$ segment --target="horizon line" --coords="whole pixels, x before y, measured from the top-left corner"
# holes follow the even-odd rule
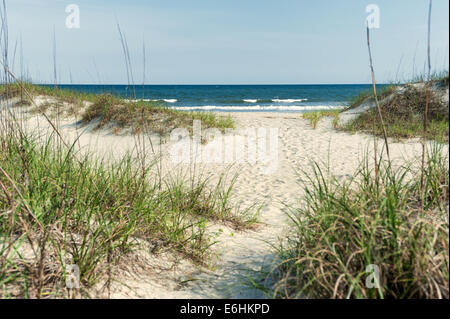
[[[236,83],[207,84],[195,83],[190,84],[184,83],[179,83],[169,84],[165,83],[159,84],[149,84],[144,84],[146,86],[208,86],[287,86],[289,85],[294,86],[305,85],[303,86],[309,85],[313,86],[314,85],[372,85],[372,83],[284,83],[286,84],[280,83],[253,84],[245,83],[244,84]],[[143,84],[112,83],[108,84],[96,83],[56,83],[58,84],[50,83],[31,83],[36,85],[57,86],[59,85],[64,86],[87,85],[112,86],[130,86],[141,87]],[[377,85],[387,85],[393,83],[377,83]]]

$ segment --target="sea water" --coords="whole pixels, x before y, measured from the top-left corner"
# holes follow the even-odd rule
[[[361,84],[348,84],[332,85],[325,85],[144,85],[130,86],[126,85],[61,85],[57,87],[87,93],[108,93],[128,99],[136,100],[157,101],[169,107],[180,110],[242,112],[304,112],[326,110],[337,110],[345,108],[349,100],[360,93],[371,89],[371,85]]]

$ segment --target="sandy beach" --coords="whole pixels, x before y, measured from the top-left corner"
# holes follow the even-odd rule
[[[297,113],[253,113],[231,113],[236,125],[235,133],[249,128],[264,129],[268,132],[276,128],[276,158],[275,169],[266,171],[267,163],[243,161],[228,163],[225,159],[220,163],[174,163],[170,153],[174,146],[174,141],[159,145],[156,137],[149,139],[141,136],[131,135],[126,131],[114,134],[109,130],[93,130],[93,126],[80,126],[76,119],[60,120],[58,126],[65,141],[72,144],[79,137],[76,143],[77,151],[90,151],[102,158],[120,159],[126,153],[145,149],[147,154],[146,160],[151,161],[161,157],[160,167],[164,179],[190,173],[195,169],[195,173],[211,177],[212,184],[225,172],[229,178],[237,176],[232,198],[234,204],[240,207],[261,206],[258,223],[253,229],[243,231],[212,223],[208,223],[208,230],[218,242],[212,247],[213,257],[209,265],[201,267],[163,251],[157,254],[150,253],[150,248],[146,247],[127,257],[127,261],[117,266],[111,292],[113,298],[265,298],[263,291],[251,287],[250,275],[255,271],[269,273],[276,254],[274,247],[286,236],[290,222],[287,214],[288,208],[299,204],[304,191],[302,183],[313,162],[320,163],[341,181],[345,182],[353,175],[365,153],[373,149],[373,138],[364,134],[352,134],[340,132],[332,128],[331,119],[323,118],[315,130]],[[391,142],[391,158],[400,164],[419,156],[422,147],[418,139],[400,142]],[[26,115],[25,127],[35,132],[51,132],[49,124],[43,117]],[[249,154],[249,143],[245,143],[245,154]],[[262,276],[257,284],[265,284]],[[384,144],[378,140],[379,148]],[[448,155],[448,144],[444,149]]]

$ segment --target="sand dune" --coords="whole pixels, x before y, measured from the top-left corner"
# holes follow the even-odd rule
[[[272,245],[277,244],[286,234],[289,228],[289,220],[286,214],[287,206],[297,204],[301,199],[303,192],[301,181],[310,170],[312,161],[320,162],[343,182],[353,174],[365,152],[373,149],[373,138],[367,135],[342,133],[332,129],[331,120],[324,118],[316,129],[312,129],[307,121],[302,119],[299,114],[267,113],[232,113],[237,125],[237,130],[251,128],[278,129],[277,162],[276,169],[270,173],[264,172],[265,163],[199,163],[195,165],[196,175],[200,172],[213,177],[211,183],[223,172],[228,172],[228,177],[238,173],[233,200],[236,205],[247,207],[256,203],[262,205],[258,226],[254,230],[237,231],[227,227],[212,224],[208,227],[210,232],[216,234],[218,243],[212,248],[215,254],[214,263],[209,269],[198,267],[189,262],[166,253],[154,255],[146,249],[129,257],[127,263],[116,269],[116,280],[113,285],[112,298],[128,297],[139,298],[263,298],[264,294],[259,290],[250,287],[248,277],[254,271],[269,270],[276,255]],[[137,136],[132,136],[126,133],[116,135],[107,130],[95,131],[91,126],[82,127],[74,119],[60,121],[59,128],[67,142],[71,143],[79,136],[77,143],[79,151],[93,152],[101,157],[108,156],[113,159],[119,159],[127,152],[137,152]],[[169,155],[174,142],[159,144],[155,137],[150,145],[150,139],[143,138],[149,161],[162,154],[162,168],[164,176],[193,171],[193,164],[177,164],[172,162]],[[417,139],[400,143],[391,143],[391,157],[399,164],[420,155],[421,145]],[[40,116],[31,116],[27,122],[26,127],[34,132],[50,133],[49,124]],[[379,147],[382,148],[382,141],[378,140]],[[249,146],[245,145],[246,153]],[[151,152],[152,146],[156,153]]]

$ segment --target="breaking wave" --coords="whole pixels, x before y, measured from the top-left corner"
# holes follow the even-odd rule
[[[195,106],[175,107],[171,107],[172,109],[190,111],[195,111],[193,110],[202,111],[310,111],[333,110],[340,110],[344,108],[344,106],[317,105],[303,106],[297,105],[287,106],[271,105],[263,106],[259,105],[249,106],[222,106],[208,105],[206,106]]]

